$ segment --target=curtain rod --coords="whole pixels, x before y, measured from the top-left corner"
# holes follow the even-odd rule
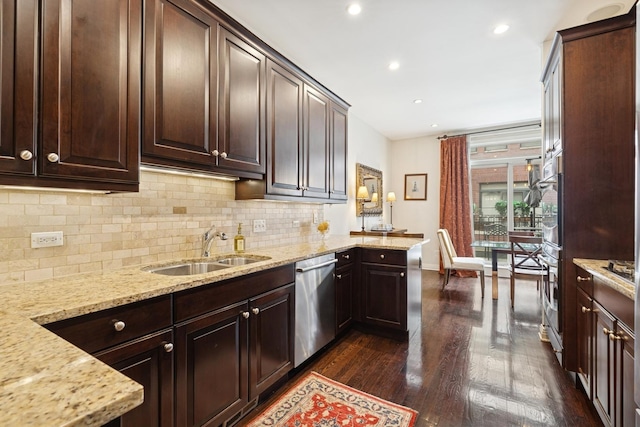
[[[533,123],[514,126],[501,128],[484,130],[454,135],[445,135],[437,137],[438,140],[446,139],[454,137],[479,134],[493,132],[499,132],[499,131],[515,129],[527,127],[536,126],[540,127],[542,123],[538,122],[539,123]]]

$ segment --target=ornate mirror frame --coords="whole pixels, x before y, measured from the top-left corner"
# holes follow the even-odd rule
[[[381,216],[383,211],[382,204],[383,197],[382,172],[379,170],[357,163],[356,166],[356,190],[355,195],[360,186],[366,186],[369,193],[369,198],[365,200],[364,209],[361,200],[356,199],[356,216]],[[378,196],[377,202],[371,200],[373,192],[377,192]]]

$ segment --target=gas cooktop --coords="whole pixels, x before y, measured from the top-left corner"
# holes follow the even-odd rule
[[[634,261],[609,260],[609,263],[607,269],[611,272],[624,279],[633,283],[634,281]]]

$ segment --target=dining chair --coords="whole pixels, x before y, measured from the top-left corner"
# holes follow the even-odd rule
[[[510,259],[510,289],[511,307],[514,308],[515,279],[532,280],[536,280],[538,289],[540,289],[540,282],[548,273],[548,268],[539,258],[542,248],[542,238],[537,236],[531,236],[509,233],[510,251],[509,255]]]
[[[484,298],[485,282],[484,265],[484,261],[482,258],[474,257],[458,257],[447,229],[438,229],[437,233],[443,264],[445,271],[445,275],[443,279],[442,290],[448,284],[452,270],[464,270],[479,271],[481,282],[481,292],[482,298]]]

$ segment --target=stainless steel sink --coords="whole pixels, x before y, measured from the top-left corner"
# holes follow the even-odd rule
[[[189,262],[180,264],[148,269],[146,270],[152,273],[165,275],[176,276],[190,275],[206,273],[228,268],[230,266],[214,262]]]
[[[219,259],[218,258],[217,262],[225,265],[233,266],[244,265],[253,263],[269,259],[268,257],[254,256],[233,256]]]
[[[187,261],[159,267],[149,267],[142,269],[151,273],[174,276],[181,276],[207,273],[224,269],[236,266],[240,266],[256,262],[270,259],[270,257],[253,255],[245,255],[241,256],[229,255],[218,258],[209,260]]]

